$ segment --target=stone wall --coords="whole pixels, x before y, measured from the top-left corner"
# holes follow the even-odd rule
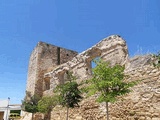
[[[34,93],[35,86],[36,82],[37,74],[38,63],[37,65],[38,59],[38,47],[36,47],[31,54],[29,62],[28,72],[27,81],[26,91],[28,91],[32,93],[33,95]]]
[[[120,64],[125,65],[125,74],[129,76],[128,80],[130,81],[141,80],[138,84],[132,88],[132,92],[122,97],[119,97],[117,102],[113,104],[109,104],[109,113],[111,120],[160,120],[160,72],[158,68],[154,68],[152,64],[154,60],[151,55],[137,56],[130,58],[128,56],[128,51],[126,43],[121,37],[117,35],[107,37],[92,47],[81,53],[77,55],[72,51],[66,51],[65,49],[61,49],[54,47],[53,53],[55,53],[56,49],[58,53],[62,54],[58,56],[51,54],[54,56],[49,56],[48,52],[47,53],[48,55],[46,56],[42,54],[44,52],[40,52],[37,56],[37,47],[33,52],[30,59],[34,61],[32,63],[30,60],[29,75],[28,88],[35,88],[30,86],[39,86],[43,85],[43,90],[37,89],[41,92],[43,91],[43,95],[52,95],[54,88],[59,84],[64,84],[65,80],[66,73],[68,70],[73,72],[74,75],[78,78],[77,82],[90,78],[92,74],[91,70],[92,68],[91,63],[93,59],[97,57],[101,57],[105,61],[110,61],[112,65],[116,64],[116,63]],[[80,107],[78,108],[70,109],[69,114],[69,120],[106,120],[105,113],[106,113],[105,108],[105,104],[103,103],[99,104],[95,102],[96,95],[85,99],[80,102]],[[51,120],[65,120],[66,109],[60,106],[56,106],[53,110],[51,116]],[[40,82],[31,81],[30,82],[31,78],[39,78]],[[45,62],[54,60],[53,61],[48,64]],[[51,63],[52,67],[49,67]],[[40,72],[38,71],[40,68]],[[40,75],[37,77],[36,75]]]
[[[50,89],[47,90],[43,92],[45,96],[46,95],[54,93],[53,92],[53,90],[56,86],[57,85],[61,83],[64,83],[65,79],[65,75],[68,70],[73,72],[73,76],[74,74],[78,79],[78,81],[84,80],[90,78],[92,73],[91,70],[92,68],[91,63],[93,59],[97,57],[101,57],[104,61],[110,61],[112,65],[117,64],[115,63],[121,64],[125,64],[128,60],[128,50],[126,44],[126,43],[120,36],[114,35],[104,39],[98,43],[94,46],[83,52],[74,57],[71,61],[69,61],[57,67],[49,72],[44,74],[44,80],[48,80],[50,84]]]
[[[120,118],[126,120],[159,120],[160,118],[160,71],[154,67],[153,66],[153,57],[150,55],[146,55],[144,56],[138,56],[131,59],[128,66],[126,68],[125,73],[129,75],[131,77],[127,80],[133,81],[137,80],[141,80],[140,81],[137,85],[132,88],[132,92],[127,95],[121,100],[112,105],[111,106],[110,112],[111,112],[112,119],[116,119]]]
[[[113,104],[109,104],[109,115],[111,120],[160,120],[160,71],[154,67],[153,66],[153,60],[152,56],[148,55],[144,56],[138,56],[128,60],[126,64],[125,74],[129,75],[130,76],[128,80],[131,81],[139,80],[138,84],[132,88],[132,92],[122,97],[119,97],[117,102]],[[80,107],[78,108],[70,109],[69,115],[69,119],[72,120],[104,120],[106,119],[105,114],[106,113],[105,108],[105,104],[103,103],[99,104],[95,102],[95,97],[97,96],[92,96],[92,97],[85,99],[81,102],[80,103]],[[65,120],[65,116],[66,112],[65,108],[63,108],[59,106],[58,106],[53,109],[52,114],[52,120]]]

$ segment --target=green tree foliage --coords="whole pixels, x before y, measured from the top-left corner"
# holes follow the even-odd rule
[[[69,108],[73,108],[77,106],[78,107],[79,105],[78,104],[82,98],[81,93],[81,92],[78,87],[79,86],[75,80],[76,80],[76,77],[71,74],[73,73],[69,72],[66,74],[68,74],[67,76],[67,80],[64,84],[58,85],[55,91],[58,95],[59,100],[59,104],[63,106],[63,107],[67,107],[67,115],[66,120],[68,120],[68,112]]]
[[[34,113],[38,112],[38,101],[40,100],[40,96],[36,95],[36,94],[32,96],[30,92],[26,92],[26,96],[24,100],[23,102],[22,100],[22,106],[23,110],[28,112],[32,113],[32,120],[33,120]]]
[[[50,120],[50,114],[53,108],[57,105],[58,101],[58,97],[54,96],[45,96],[47,97],[43,97],[41,98],[43,99],[39,100],[38,105],[38,111],[45,114],[46,115],[45,120]]]
[[[97,101],[101,103],[101,102],[105,102],[106,104],[106,119],[109,120],[108,107],[108,102],[115,102],[118,95],[119,96],[120,96],[130,92],[130,90],[129,88],[136,84],[134,83],[136,82],[125,82],[124,79],[125,78],[124,71],[124,66],[116,65],[112,67],[110,64],[105,62],[100,59],[94,61],[97,67],[93,68],[93,75],[92,79],[88,80],[89,83],[87,89],[88,89],[88,93],[89,95],[93,95],[97,93],[100,96],[97,99]]]
[[[160,68],[160,52],[158,52],[158,53],[153,55],[153,56],[157,61],[153,63],[154,67]]]

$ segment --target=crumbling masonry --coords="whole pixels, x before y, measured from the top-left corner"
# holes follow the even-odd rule
[[[64,83],[65,73],[65,72],[69,70],[73,72],[77,77],[78,75],[78,79],[85,79],[89,76],[91,75],[91,62],[94,58],[99,57],[100,57],[106,61],[111,60],[113,64],[117,63],[121,63],[124,64],[127,59],[128,55],[127,47],[126,46],[125,42],[121,37],[117,36],[112,36],[110,37],[105,39],[100,42],[96,45],[85,51],[79,54],[77,52],[48,44],[43,42],[39,42],[37,46],[33,51],[30,58],[28,74],[27,87],[27,91],[31,92],[33,94],[37,94],[42,95],[47,93],[48,92],[52,92],[56,85],[60,83]]]
[[[38,94],[42,96],[47,95],[51,95],[53,91],[57,84],[65,83],[66,74],[68,71],[72,71],[74,75],[78,77],[78,81],[87,79],[91,77],[92,71],[91,72],[92,67],[91,63],[94,58],[101,57],[105,61],[110,61],[112,65],[118,63],[126,66],[125,73],[130,76],[129,80],[135,80],[140,79],[141,83],[133,87],[133,92],[124,97],[123,101],[119,101],[114,104],[110,105],[110,111],[109,109],[110,117],[114,120],[120,120],[120,118],[124,120],[132,120],[136,119],[149,120],[160,120],[160,71],[152,66],[151,63],[153,60],[152,56],[148,55],[131,58],[128,57],[128,51],[126,43],[120,36],[116,35],[112,35],[104,39],[92,47],[83,52],[79,54],[77,52],[52,45],[40,41],[31,54],[30,59],[28,73],[27,88],[25,89],[33,94]],[[105,110],[103,104],[96,104],[94,96],[83,100],[80,104],[80,108],[76,108],[71,111],[69,116],[71,120],[105,120]],[[51,115],[52,120],[61,120],[66,119],[62,117],[65,111],[64,109],[54,108]]]

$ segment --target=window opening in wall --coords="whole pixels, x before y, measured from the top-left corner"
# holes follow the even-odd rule
[[[96,66],[95,62],[93,61],[100,59],[100,57],[98,57],[94,58],[91,62],[91,68],[95,68]]]
[[[89,64],[89,66],[85,69],[86,71],[86,75],[92,75],[91,64]]]
[[[69,71],[66,71],[64,74],[64,81],[68,81],[69,77]]]
[[[96,65],[94,61],[100,59],[100,57],[98,57],[94,58],[91,62],[91,69],[92,73],[91,71],[92,75],[93,73],[92,69],[96,67]]]
[[[47,45],[48,48],[49,46],[49,44],[45,44]]]
[[[57,47],[57,65],[60,65],[60,47]]]
[[[44,84],[45,90],[49,90],[50,88],[50,79],[48,78],[44,80]]]
[[[65,72],[64,71],[58,74],[59,84],[64,84],[65,81],[64,76]]]

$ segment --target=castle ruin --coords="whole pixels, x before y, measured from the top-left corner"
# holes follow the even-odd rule
[[[105,61],[110,61],[111,65],[118,64],[125,65],[125,74],[130,76],[128,80],[134,81],[135,80],[142,80],[139,84],[132,88],[133,92],[124,97],[123,101],[119,101],[115,103],[110,105],[109,113],[110,113],[111,120],[120,120],[120,118],[124,120],[160,120],[160,73],[159,69],[153,67],[152,63],[153,59],[151,55],[139,56],[129,58],[127,45],[125,41],[120,36],[116,35],[112,35],[104,39],[95,45],[83,52],[78,54],[76,51],[69,50],[59,47],[42,42],[39,42],[35,49],[33,51],[30,57],[28,73],[27,86],[26,91],[31,92],[33,96],[33,94],[39,94],[40,96],[51,95],[55,87],[59,84],[63,84],[65,81],[66,74],[68,71],[72,71],[74,75],[78,77],[77,81],[87,80],[92,74],[92,66],[91,64],[92,60],[98,57],[102,58]],[[85,99],[80,103],[80,108],[76,108],[71,111],[69,116],[71,120],[105,120],[105,111],[103,103],[101,104],[97,104],[94,97],[89,98]],[[64,108],[54,108],[51,115],[52,120],[61,120],[66,119],[62,117],[65,112]]]

